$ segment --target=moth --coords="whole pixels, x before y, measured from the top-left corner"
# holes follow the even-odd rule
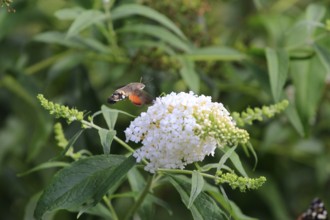
[[[326,209],[325,208],[324,204],[319,198],[315,198],[311,203],[309,207],[306,212],[305,212],[298,217],[297,220],[328,220],[328,214]]]
[[[115,104],[115,103],[124,99],[128,97],[128,98],[134,105],[141,106],[145,104],[151,104],[153,100],[152,96],[143,90],[145,86],[143,83],[135,82],[127,84],[127,85],[116,90],[115,91],[108,99],[108,103],[111,104]]]

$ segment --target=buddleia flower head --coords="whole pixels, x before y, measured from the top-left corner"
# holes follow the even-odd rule
[[[125,131],[126,141],[141,142],[143,147],[135,151],[134,156],[139,163],[142,159],[146,159],[150,162],[145,166],[145,170],[153,173],[159,168],[175,169],[178,168],[183,169],[186,165],[194,162],[201,161],[208,155],[214,155],[216,147],[233,146],[240,143],[244,144],[248,141],[249,135],[245,130],[237,128],[229,113],[221,103],[211,102],[211,97],[202,95],[198,96],[192,92],[186,93],[182,92],[177,94],[173,92],[165,96],[157,98],[152,106],[145,112],[135,119]]]

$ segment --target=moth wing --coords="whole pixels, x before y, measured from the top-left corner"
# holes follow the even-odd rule
[[[139,106],[146,104],[151,104],[153,100],[152,96],[146,92],[142,90],[136,90],[130,94],[129,97],[128,97],[131,102],[136,105]]]

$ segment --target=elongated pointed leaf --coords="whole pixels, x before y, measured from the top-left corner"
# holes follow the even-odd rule
[[[204,180],[202,175],[197,171],[193,171],[192,178],[192,182],[190,196],[188,205],[188,209],[190,209],[198,195],[201,193],[204,185]]]
[[[96,10],[87,10],[79,14],[70,27],[67,33],[67,37],[71,37],[76,35],[81,31],[96,23],[106,19],[106,15],[100,11]]]
[[[203,192],[202,192],[196,197],[195,201],[193,204],[190,208],[192,215],[195,220],[211,219],[215,219],[220,220],[225,219],[225,214],[224,212],[218,205],[210,196]],[[184,176],[174,175],[168,175],[169,180],[170,182],[175,188],[179,193],[184,204],[188,207],[190,195],[191,186],[190,179]]]
[[[326,12],[326,8],[323,6],[315,4],[311,4],[307,7],[306,14],[307,25],[307,29],[308,31],[310,36],[314,34],[316,28],[321,25],[320,23],[324,16]]]
[[[291,103],[285,111],[286,114],[290,122],[302,138],[305,134],[304,127],[296,109]]]
[[[36,219],[41,219],[46,212],[61,209],[81,209],[84,205],[93,206],[97,204],[105,193],[114,188],[121,182],[128,172],[135,164],[135,158],[133,157],[126,158],[122,156],[114,155],[100,155],[79,160],[75,162],[69,167],[62,169],[55,175],[51,183],[44,191],[37,204],[34,214]]]
[[[55,12],[55,17],[56,17],[61,20],[72,20],[79,16],[81,13],[85,11],[85,9],[79,7],[75,7],[73,8],[66,8],[59,10]]]
[[[216,46],[218,47],[211,47],[201,48],[195,49],[188,53],[184,55],[186,57],[192,60],[197,61],[211,61],[215,60],[222,61],[236,61],[241,60],[245,58],[244,54],[243,54],[238,51],[231,48]]]
[[[168,30],[168,29],[154,25],[144,24],[136,24],[134,25],[130,25],[123,28],[119,30],[119,33],[124,33],[131,32],[139,34],[143,34],[158,38],[159,39],[176,48],[185,52],[189,52],[190,50],[190,46],[184,41]]]
[[[111,144],[115,135],[116,135],[116,131],[112,130],[100,129],[98,131],[100,137],[101,143],[103,147],[104,154],[109,154],[110,152]]]
[[[199,92],[200,82],[199,76],[198,75],[195,70],[195,65],[193,61],[188,59],[184,57],[179,57],[182,67],[180,70],[180,72],[181,76],[187,85],[188,85],[189,89],[197,93]]]
[[[329,52],[328,48],[321,46],[316,43],[313,45],[316,52],[325,69],[326,69],[328,74],[330,74],[330,50]]]
[[[158,22],[179,36],[183,39],[187,39],[186,38],[181,30],[168,18],[162,14],[151,8],[142,5],[134,4],[126,4],[115,8],[112,11],[112,20],[114,20],[126,17],[133,15],[138,15],[146,17]]]
[[[226,147],[226,151],[225,153],[221,158],[219,162],[218,170],[219,168],[219,170],[222,169],[223,166],[228,159],[233,153],[237,147],[238,146],[233,146],[235,147],[227,148]]]
[[[114,129],[118,116],[118,111],[116,110],[111,109],[104,105],[102,105],[101,110],[104,118],[107,124],[109,129]]]
[[[291,75],[295,89],[295,102],[298,113],[305,128],[309,128],[310,123],[314,121],[315,115],[324,90],[326,79],[326,70],[323,66],[321,61],[318,56],[311,58],[313,59],[292,62],[290,70]]]
[[[270,84],[273,97],[275,102],[279,102],[281,98],[281,96],[283,92],[283,87],[287,79],[287,77],[289,66],[289,58],[287,54],[284,50],[275,50],[267,47],[266,51],[266,55],[268,66],[268,71],[270,80]]]
[[[39,165],[25,172],[21,173],[17,175],[19,177],[24,176],[37,171],[44,169],[52,168],[57,167],[65,167],[69,166],[69,163],[62,162],[58,161],[48,161],[50,162],[46,162]]]
[[[223,162],[221,161],[223,157],[224,159],[222,160],[226,161],[228,156],[230,160],[234,166],[240,174],[246,177],[248,176],[245,170],[237,153],[234,151],[236,147],[230,147],[232,148],[226,147],[225,148],[226,152],[224,156],[221,158],[219,163],[222,164]]]

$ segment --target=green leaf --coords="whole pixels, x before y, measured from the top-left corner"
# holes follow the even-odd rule
[[[256,152],[251,143],[252,142],[248,142],[246,145],[248,149],[249,149],[253,156],[255,160],[255,163],[253,169],[254,171],[256,167],[258,162],[258,158]]]
[[[267,48],[266,51],[266,55],[268,66],[268,71],[270,80],[270,84],[273,97],[275,102],[279,102],[281,98],[283,92],[283,88],[286,81],[289,67],[289,58],[287,52],[283,50],[275,50],[271,48]]]
[[[233,153],[237,147],[237,144],[236,146],[229,148],[228,147],[225,149],[225,153],[221,158],[218,164],[218,170],[222,169],[222,167],[223,167],[225,163],[228,159]]]
[[[319,44],[315,43],[313,45],[314,49],[322,64],[326,70],[329,75],[330,72],[330,51],[326,47],[318,45]]]
[[[228,199],[225,192],[224,191],[220,192],[217,188],[207,186],[206,189],[206,190],[211,196],[216,201],[229,213],[230,218],[227,219],[242,220],[256,220],[258,219],[254,218],[247,216],[244,214],[242,212],[236,204]]]
[[[207,194],[205,192],[201,192],[197,197],[194,202],[192,206],[190,208],[192,215],[195,220],[212,219],[216,219],[218,220],[225,219],[225,214],[223,210],[221,210],[217,203]],[[190,179],[184,176],[176,175],[171,175],[167,174],[168,178],[170,182],[175,188],[179,193],[184,204],[188,207],[190,195],[189,195],[191,188],[191,186]]]
[[[70,27],[67,33],[67,37],[69,38],[76,35],[83,30],[94,24],[103,20],[106,19],[106,15],[100,11],[96,10],[86,10],[78,15]]]
[[[195,70],[195,66],[194,62],[184,57],[178,57],[179,61],[180,61],[182,66],[180,70],[180,72],[181,76],[190,89],[196,93],[200,92],[199,91],[200,85],[200,80],[198,75]]]
[[[195,49],[188,53],[184,55],[186,57],[192,60],[197,61],[211,61],[215,60],[226,61],[237,61],[245,59],[245,55],[231,48],[215,46],[213,47],[199,48]]]
[[[117,110],[111,109],[104,105],[102,105],[101,108],[102,114],[107,124],[108,128],[113,130],[115,126],[118,116],[118,112],[119,113]]]
[[[290,122],[301,137],[305,136],[304,127],[300,118],[297,111],[295,106],[291,104],[290,103],[285,112]]]
[[[50,162],[46,162],[39,165],[25,172],[17,174],[18,177],[21,177],[37,171],[44,169],[52,168],[57,167],[66,167],[70,165],[69,163],[57,161],[48,161]]]
[[[51,31],[47,32],[41,33],[37,35],[33,38],[36,41],[52,44],[57,44],[65,46],[71,48],[83,49],[83,46],[77,42],[72,39],[65,38],[66,34],[64,33],[54,31]]]
[[[135,196],[134,197],[135,201],[138,200],[138,196],[140,195],[140,192],[142,192],[146,186],[147,183],[142,175],[138,169],[134,168],[133,168],[129,171],[128,176],[128,180],[129,182],[133,192],[135,192]],[[153,204],[157,197],[153,198],[152,194],[147,194],[140,207],[138,211],[139,218],[144,219],[152,219],[154,212]]]
[[[171,32],[165,28],[154,25],[146,24],[135,24],[133,25],[128,25],[117,31],[120,33],[124,33],[131,32],[139,34],[143,34],[152,36],[157,38],[176,48],[185,52],[189,52],[190,51],[190,47],[187,43],[183,41]]]
[[[326,80],[326,70],[323,66],[318,56],[315,56],[311,59],[307,60],[303,60],[292,62],[290,71],[294,86],[295,86],[295,102],[297,110],[305,128],[310,128],[311,122],[313,122],[316,115],[316,111],[323,94],[325,86]]]
[[[307,29],[309,33],[310,37],[311,36],[314,34],[316,27],[317,29],[317,25],[319,26],[323,25],[320,23],[323,18],[324,18],[326,12],[326,8],[323,6],[322,6],[315,4],[311,4],[307,7],[306,14],[306,18],[308,22],[307,25]]]
[[[183,33],[172,21],[162,14],[161,14],[152,8],[141,5],[135,4],[125,4],[120,6],[113,9],[111,13],[112,17],[111,15],[112,20],[114,20],[126,17],[133,15],[138,15],[146,17],[151,19],[161,24],[170,30],[175,33],[183,39],[185,40],[187,39],[184,35]]]
[[[102,196],[110,190],[118,186],[131,168],[135,165],[135,158],[132,156],[128,158],[116,155],[100,155],[98,156],[94,156],[76,161],[69,167],[62,169],[55,175],[50,184],[44,191],[37,204],[34,214],[36,219],[41,219],[46,212],[53,211],[59,209],[72,209],[83,208],[83,206],[95,206],[102,198]]]
[[[167,53],[169,55],[174,55],[176,54],[174,50],[171,47],[164,43],[157,42],[150,40],[132,40],[126,43],[129,48],[135,48],[135,47],[143,49],[148,48],[158,48],[163,51]]]
[[[115,135],[116,135],[116,131],[112,130],[100,129],[98,131],[103,149],[104,154],[109,154],[110,152],[111,144],[113,140]]]
[[[59,159],[63,157],[64,157],[66,153],[69,149],[69,148],[73,146],[73,145],[84,131],[84,129],[79,130],[72,138],[71,137],[68,143],[64,149],[60,154],[60,155],[52,159],[55,160]]]
[[[268,182],[267,180],[267,184],[265,184],[258,190],[257,191],[259,195],[265,202],[268,205],[269,209],[272,213],[272,218],[270,219],[275,219],[288,220],[292,219],[292,216],[290,216],[287,210],[288,210],[286,206],[286,199],[281,197],[282,193],[280,189],[279,190],[275,184],[273,184],[277,182],[274,180],[270,180],[267,176]]]
[[[237,147],[238,146],[236,146],[229,148],[230,147],[225,147],[224,150],[225,150],[225,154],[220,159],[218,168],[219,170],[223,168],[224,166],[224,164],[228,159],[229,158],[235,167],[240,173],[242,175],[246,177],[248,176],[240,160],[238,155],[235,151]]]
[[[73,8],[66,8],[59,10],[55,12],[55,17],[56,17],[61,20],[73,20],[77,17],[83,12],[86,10],[84,9],[79,7],[75,7]]]
[[[198,195],[201,193],[204,185],[204,180],[202,174],[197,171],[193,171],[192,176],[192,182],[190,196],[188,205],[188,209],[190,209]]]

